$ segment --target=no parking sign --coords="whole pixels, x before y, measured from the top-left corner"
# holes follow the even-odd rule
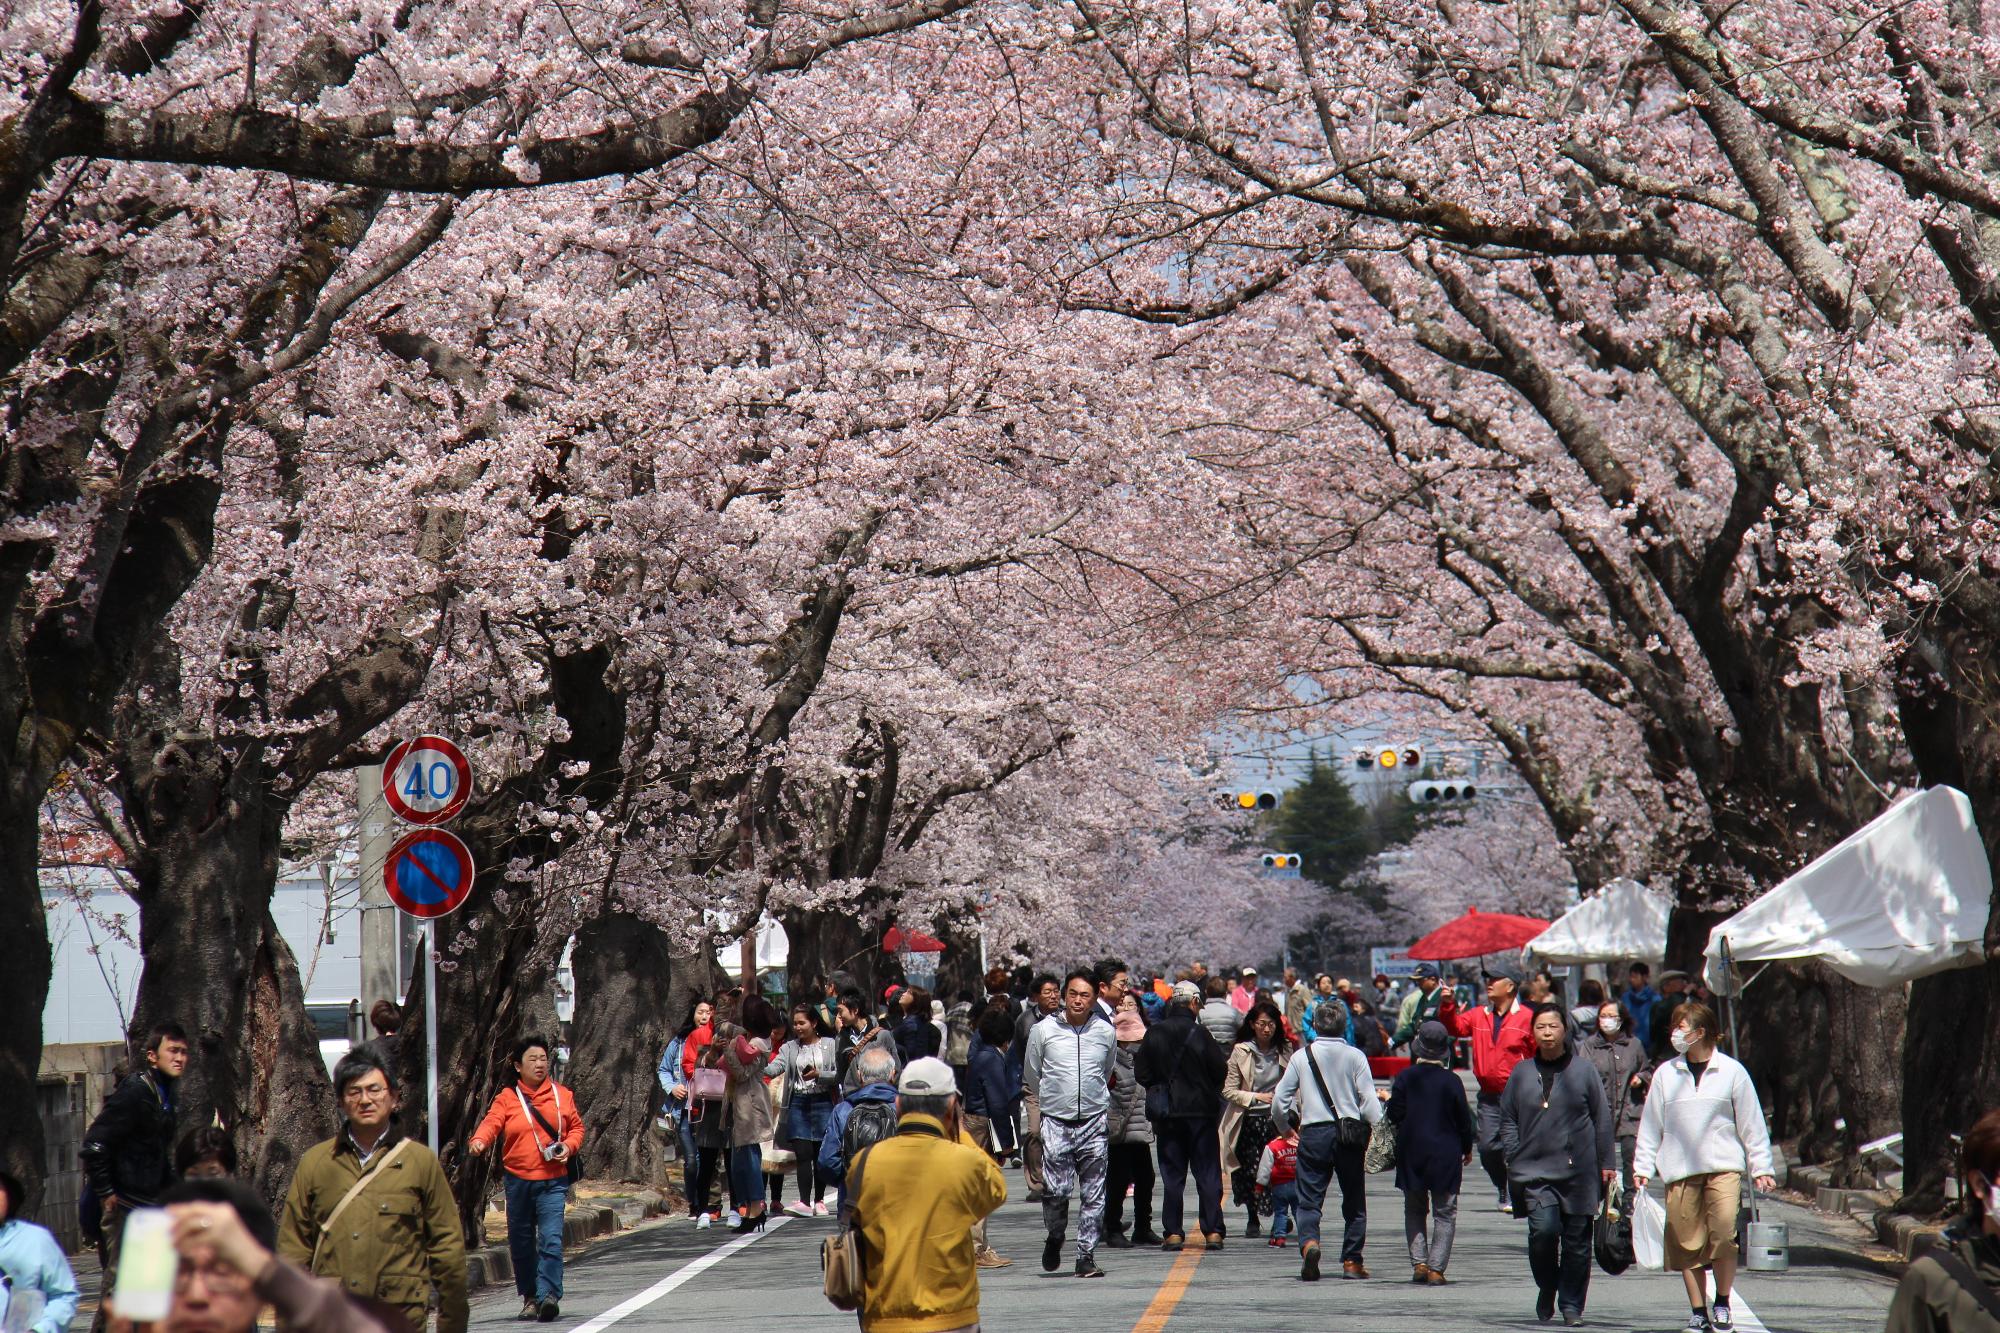
[[[385,800],[394,814],[404,822],[426,826],[447,822],[462,810],[470,796],[472,783],[469,762],[456,744],[442,736],[422,735],[398,744],[381,768]]]
[[[459,908],[470,894],[474,877],[473,858],[465,843],[451,832],[435,829],[416,829],[396,842],[385,860],[384,875],[386,891],[394,903],[409,915],[427,920],[443,916]]]

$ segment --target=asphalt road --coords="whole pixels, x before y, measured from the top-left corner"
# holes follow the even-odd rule
[[[1221,1253],[1101,1250],[1106,1278],[1079,1282],[1064,1268],[1052,1276],[1040,1272],[1040,1208],[1023,1202],[1019,1172],[1008,1171],[1010,1199],[988,1223],[991,1240],[1015,1264],[981,1273],[983,1328],[991,1333],[1025,1330],[1156,1333],[1166,1330],[1254,1330],[1260,1333],[1351,1327],[1374,1333],[1434,1333],[1441,1328],[1539,1329],[1525,1255],[1525,1225],[1496,1212],[1486,1189],[1468,1191],[1446,1287],[1413,1288],[1401,1233],[1401,1198],[1388,1175],[1369,1177],[1369,1282],[1338,1279],[1336,1209],[1331,1220],[1330,1277],[1313,1286],[1297,1281],[1297,1251],[1235,1238],[1243,1213],[1230,1216],[1231,1238]],[[855,1317],[832,1309],[819,1293],[818,1251],[832,1221],[787,1219],[748,1239],[719,1228],[699,1231],[679,1217],[600,1243],[570,1262],[558,1333],[645,1333],[661,1329],[852,1330]],[[1793,1267],[1786,1273],[1743,1275],[1735,1304],[1738,1328],[1749,1333],[1878,1333],[1895,1282],[1864,1255],[1859,1226],[1775,1202],[1766,1218],[1791,1224]],[[1585,1324],[1587,1328],[1678,1331],[1688,1314],[1678,1276],[1633,1270],[1616,1278],[1593,1271]],[[515,1326],[520,1302],[509,1289],[480,1293],[472,1307],[475,1330]],[[1475,1162],[1467,1178],[1484,1180]]]

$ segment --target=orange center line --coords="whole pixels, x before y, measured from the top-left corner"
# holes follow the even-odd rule
[[[1185,1295],[1206,1247],[1190,1245],[1180,1253],[1160,1287],[1133,1329],[1131,1333],[1163,1333],[1172,1314]]]

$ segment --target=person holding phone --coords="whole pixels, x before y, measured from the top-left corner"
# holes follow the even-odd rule
[[[550,1077],[550,1047],[545,1039],[531,1035],[517,1042],[512,1058],[518,1082],[498,1092],[467,1146],[473,1155],[482,1155],[501,1141],[510,1252],[517,1290],[524,1300],[520,1317],[549,1322],[558,1317],[563,1287],[563,1226],[572,1158],[582,1147],[583,1125],[571,1092]]]
[[[837,1096],[839,1072],[834,1038],[825,1025],[819,1006],[800,1002],[789,1013],[790,1035],[764,1069],[767,1079],[783,1078],[790,1095],[784,1114],[784,1135],[797,1159],[799,1199],[785,1210],[797,1217],[828,1216],[830,1211],[823,1199],[827,1182],[818,1175],[817,1158]]]

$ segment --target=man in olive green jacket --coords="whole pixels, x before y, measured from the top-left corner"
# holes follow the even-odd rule
[[[403,1137],[393,1120],[398,1101],[388,1072],[373,1052],[357,1048],[335,1065],[334,1082],[346,1125],[334,1138],[307,1149],[292,1180],[280,1225],[278,1254],[319,1276],[335,1279],[351,1295],[379,1299],[402,1310],[414,1330],[425,1330],[432,1288],[436,1290],[439,1313],[438,1333],[465,1333],[468,1321],[466,1254],[456,1204],[441,1165],[427,1147]]]

